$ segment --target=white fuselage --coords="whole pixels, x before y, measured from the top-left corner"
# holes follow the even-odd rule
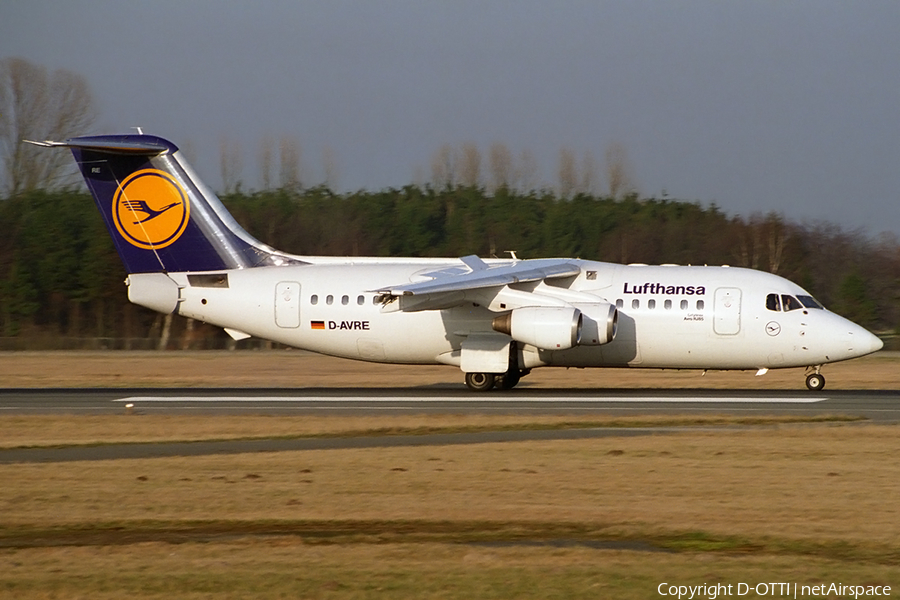
[[[862,356],[880,348],[881,343],[866,330],[829,311],[810,306],[788,311],[766,308],[768,295],[804,296],[807,292],[780,276],[742,268],[675,266],[629,266],[573,259],[581,269],[581,274],[552,284],[542,283],[540,293],[564,298],[576,291],[613,304],[618,308],[618,330],[613,341],[599,345],[580,345],[563,351],[523,346],[521,368],[544,366],[587,367],[614,366],[707,369],[751,369],[810,366]],[[376,362],[459,365],[459,351],[464,339],[475,334],[493,334],[492,319],[498,315],[478,293],[467,294],[464,302],[451,308],[410,312],[386,309],[376,291],[387,286],[430,279],[422,274],[461,265],[458,259],[346,259],[310,259],[310,264],[225,271],[227,287],[213,277],[184,273],[167,274],[180,287],[177,310],[181,315],[227,328],[233,336],[249,335],[329,355]]]

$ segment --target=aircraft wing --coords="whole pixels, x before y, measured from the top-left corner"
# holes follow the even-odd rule
[[[431,310],[451,307],[468,300],[478,299],[493,289],[499,289],[511,284],[532,282],[558,278],[572,277],[577,275],[582,271],[578,265],[563,259],[541,259],[520,261],[492,266],[473,255],[461,258],[462,262],[469,268],[468,272],[459,273],[435,271],[432,280],[386,287],[374,291],[382,295],[386,306],[399,299],[399,306],[393,309],[406,311]]]

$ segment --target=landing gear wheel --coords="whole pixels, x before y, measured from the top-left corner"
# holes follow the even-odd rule
[[[484,392],[491,390],[494,387],[496,379],[496,375],[489,373],[466,373],[465,378],[465,382],[467,386],[471,391]]]
[[[520,372],[517,370],[511,370],[507,372],[497,376],[495,380],[495,387],[501,390],[508,390],[513,388],[519,383],[521,376]]]
[[[811,391],[818,391],[822,390],[825,386],[825,377],[818,373],[814,373],[807,376],[806,380],[806,384],[807,388]]]
[[[507,371],[496,375],[495,378],[495,387],[500,390],[510,390],[518,384],[521,378],[525,373],[518,368],[518,349],[517,342],[513,340],[509,346],[509,362]]]

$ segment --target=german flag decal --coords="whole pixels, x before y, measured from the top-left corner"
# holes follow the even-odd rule
[[[323,330],[325,329],[325,325],[324,321],[311,321],[311,329],[316,330]]]

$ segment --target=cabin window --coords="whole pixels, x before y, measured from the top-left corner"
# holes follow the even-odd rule
[[[318,295],[312,295],[310,299],[310,303],[313,305],[317,305],[318,301]]]
[[[326,304],[328,305],[332,305],[334,301],[334,299],[333,295],[330,295],[326,296]]]
[[[771,311],[780,311],[781,307],[779,298],[778,294],[771,293],[767,295],[766,302],[766,308]]]
[[[349,304],[349,296],[347,295],[343,295],[341,301],[342,305],[346,306],[347,305]]]
[[[696,308],[699,312],[700,311],[704,310],[705,306],[705,302],[702,300],[698,300],[696,304]]]
[[[688,301],[686,300],[681,300],[680,305],[680,309],[683,310],[687,310],[688,308]]]
[[[798,300],[792,296],[783,294],[781,297],[782,301],[783,309],[786,312],[800,309],[802,306]]]
[[[361,306],[362,305],[365,303],[365,298],[363,295],[359,295],[357,299],[357,304]]]
[[[824,310],[824,307],[819,303],[812,297],[807,295],[798,295],[797,298],[803,305],[804,307],[809,308]]]
[[[664,308],[667,310],[671,310],[672,308],[672,300],[670,299],[666,299],[664,302]]]
[[[654,299],[649,299],[648,302],[648,308],[652,310],[656,308],[656,300]]]
[[[373,305],[377,305],[380,301],[381,297],[382,296],[376,295],[372,297],[372,301]]]
[[[636,310],[640,308],[640,300],[638,299],[633,299],[632,304],[632,308]]]
[[[624,301],[621,299],[617,299],[616,304],[617,309],[622,309],[624,305]]]

